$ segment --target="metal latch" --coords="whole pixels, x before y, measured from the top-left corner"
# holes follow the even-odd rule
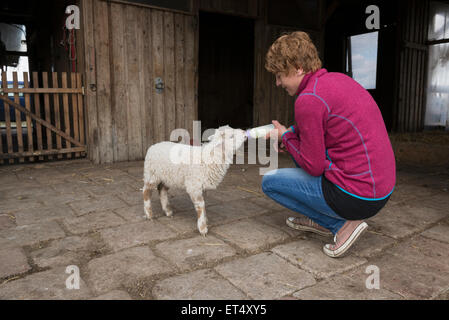
[[[165,85],[162,79],[162,78],[157,77],[159,78],[156,78],[155,80],[155,84],[156,92],[158,93],[162,93],[165,88]]]

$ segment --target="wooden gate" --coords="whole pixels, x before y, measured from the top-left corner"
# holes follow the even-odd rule
[[[82,81],[80,73],[61,73],[33,72],[30,80],[27,72],[23,73],[23,82],[19,82],[17,72],[13,72],[13,79],[7,79],[7,74],[2,71],[2,80],[0,92],[0,164],[30,161],[79,158],[86,155]],[[51,75],[51,84],[48,82]]]

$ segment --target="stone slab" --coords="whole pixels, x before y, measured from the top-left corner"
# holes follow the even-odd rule
[[[258,221],[260,221],[278,229],[279,229],[291,236],[294,237],[304,233],[305,232],[294,229],[290,227],[286,224],[286,220],[290,217],[295,216],[297,218],[298,214],[287,209],[283,211],[270,212],[264,215],[259,216],[255,218]]]
[[[89,277],[89,282],[97,294],[102,294],[137,281],[137,280],[168,273],[175,271],[166,261],[158,257],[147,247],[137,247],[135,248],[127,249],[119,252],[91,260],[87,266]]]
[[[368,258],[382,253],[386,249],[394,245],[398,241],[389,237],[373,232],[368,228],[361,238],[354,244],[350,250],[355,255],[361,257]]]
[[[122,225],[114,228],[110,228],[101,230],[100,233],[105,242],[112,250],[117,251],[128,248],[149,243],[155,241],[162,241],[176,237],[177,234],[164,225],[157,221],[153,220],[154,221],[147,221],[136,223]]]
[[[35,224],[45,221],[67,218],[74,218],[75,216],[72,210],[69,206],[63,205],[57,205],[53,206],[45,206],[37,208],[33,208],[20,210],[14,213],[16,220],[16,224],[20,226],[24,225]]]
[[[69,290],[66,286],[66,281],[70,276],[70,274],[66,273],[66,267],[61,267],[29,275],[24,278],[12,281],[2,285],[0,285],[0,299],[5,300],[81,300],[91,298],[91,293],[84,280],[81,276],[80,281],[80,289]]]
[[[81,216],[92,212],[99,211],[103,211],[117,209],[129,206],[124,202],[124,201],[115,196],[111,195],[106,195],[108,196],[94,197],[96,198],[90,197],[87,200],[72,202],[69,204],[74,211],[76,215]]]
[[[247,299],[246,295],[235,287],[229,282],[212,270],[207,269],[205,270],[199,270],[190,273],[168,278],[157,282],[154,287],[152,292],[154,297],[161,300],[242,300]]]
[[[98,249],[99,243],[93,239],[86,237],[72,236],[61,239],[52,241],[47,247],[33,251],[31,254],[33,261],[37,266],[42,268],[49,267],[60,266],[77,265],[87,256],[92,252]]]
[[[439,224],[421,233],[422,236],[436,240],[444,242],[449,243],[449,225],[443,224]]]
[[[61,228],[55,221],[49,221],[38,224],[19,226],[12,228],[7,229],[0,231],[0,247],[30,246],[37,244],[42,241],[45,241],[62,238],[66,235]]]
[[[0,214],[0,231],[2,230],[11,228],[16,227],[15,218],[15,216],[11,214]]]
[[[180,270],[189,270],[200,267],[204,267],[235,255],[236,251],[231,247],[229,245],[213,236],[209,235],[205,237],[199,235],[192,238],[170,241],[164,242],[155,246],[156,250],[163,256],[177,266]]]
[[[248,218],[264,214],[270,211],[269,209],[261,207],[245,199],[241,200],[238,200],[227,202],[217,205],[207,207],[206,210],[210,224],[211,225],[217,225],[227,223],[245,218]]]
[[[439,272],[433,268],[428,269],[421,264],[414,264],[400,256],[396,256],[391,254],[385,254],[375,259],[369,261],[369,265],[374,265],[379,268],[380,280],[380,286],[385,289],[400,295],[406,299],[429,299],[437,296],[449,288],[449,283],[448,276]]]
[[[174,213],[172,217],[168,217],[164,216],[157,218],[157,221],[162,223],[179,234],[195,233],[199,234],[197,226],[197,213],[193,210],[185,211],[177,213]]]
[[[311,274],[292,265],[273,253],[263,253],[256,255],[226,263],[220,265],[215,268],[216,271],[249,296],[250,298],[264,300],[278,299],[284,296],[289,295],[299,290],[309,286],[315,285],[316,281]]]
[[[113,210],[113,212],[114,212],[124,219],[129,222],[139,222],[146,221],[146,219],[144,211],[143,200],[141,204],[129,207],[125,207]],[[158,217],[162,216],[162,209],[158,211],[156,207],[153,212],[154,214],[154,218],[158,218]]]
[[[370,274],[361,274],[356,277],[352,273],[351,276],[337,276],[333,278],[327,279],[320,282],[314,286],[303,289],[294,293],[293,297],[302,300],[399,300],[403,298],[399,295],[391,292],[381,287],[378,289],[368,289],[366,285],[366,279]]]
[[[391,254],[407,260],[412,264],[421,266],[426,270],[434,270],[436,273],[445,274],[449,285],[449,243],[442,242],[438,241],[418,235],[393,247],[386,251],[387,254]]]
[[[22,248],[7,248],[5,249],[0,249],[0,278],[3,278],[24,273],[31,269],[31,268],[27,261],[27,258]]]
[[[400,239],[425,230],[428,226],[437,222],[445,217],[446,213],[436,209],[424,206],[419,203],[411,203],[413,204],[401,205],[384,208],[375,216],[367,220],[370,230],[396,239]]]
[[[112,212],[108,211],[104,211],[102,212],[96,212],[85,215],[79,217],[71,218],[67,218],[63,220],[64,224],[69,231],[74,234],[81,234],[86,233],[90,231],[95,231],[101,229],[108,228],[120,225],[125,222],[122,218]]]
[[[132,300],[130,296],[127,292],[119,290],[115,290],[110,292],[91,299],[92,300]]]
[[[319,240],[312,238],[308,238],[305,240],[301,240],[278,246],[272,249],[271,251],[294,264],[311,273],[316,277],[322,279],[350,270],[367,262],[367,260],[363,258],[357,257],[348,251],[346,255],[337,259],[326,256],[322,249],[325,243]]]
[[[211,232],[217,234],[226,241],[231,243],[248,252],[253,252],[264,249],[281,242],[289,238],[289,235],[278,229],[253,219],[240,221],[212,228]]]

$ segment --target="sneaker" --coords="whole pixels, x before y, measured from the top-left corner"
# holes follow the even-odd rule
[[[312,232],[325,236],[331,236],[332,232],[316,223],[309,218],[305,217],[290,217],[286,220],[286,224],[290,227],[297,230]]]
[[[325,254],[331,257],[339,257],[345,253],[356,241],[362,233],[366,230],[368,226],[366,222],[360,221],[347,221],[334,237],[335,245],[327,244],[322,248]]]

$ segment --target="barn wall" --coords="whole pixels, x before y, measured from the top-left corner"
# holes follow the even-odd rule
[[[232,14],[253,17],[257,17],[259,12],[258,12],[260,0],[215,0],[197,0],[198,2],[199,10],[213,12],[228,14]]]
[[[267,72],[264,67],[266,52],[273,41],[285,31],[300,30],[305,29],[270,25],[266,24],[266,0],[255,0],[239,1],[229,0],[213,1],[193,0],[192,13],[186,13],[113,1],[95,0],[81,0],[82,18],[82,38],[84,42],[83,62],[85,73],[85,88],[86,122],[89,158],[96,163],[108,163],[143,159],[147,149],[151,144],[169,139],[170,132],[176,128],[188,128],[192,137],[192,122],[198,119],[198,47],[199,35],[197,19],[199,10],[244,16],[255,19],[254,104],[253,125],[261,125],[269,123],[275,118],[287,126],[293,124],[294,98],[275,86],[274,76]],[[322,53],[322,32],[318,31],[309,32]],[[155,82],[156,77],[164,78],[165,90],[161,93],[156,93]]]
[[[394,111],[394,131],[401,132],[412,132],[421,131],[424,126],[425,98],[426,81],[427,77],[428,48],[426,44],[427,36],[429,13],[429,0],[414,0],[400,2],[402,7],[400,28],[401,50],[400,50],[398,75],[399,82],[397,107]]]
[[[96,0],[83,0],[83,7],[86,71],[86,100],[88,120],[89,156],[95,163],[105,163],[143,159],[147,149],[151,144],[169,139],[171,130],[178,128],[188,128],[192,134],[192,121],[197,118],[197,58],[196,18],[192,15],[132,5]],[[162,93],[156,93],[155,80],[158,76],[164,80],[165,88]]]
[[[282,125],[289,126],[294,124],[294,106],[295,98],[288,95],[286,91],[280,87],[276,87],[275,76],[265,69],[265,60],[266,54],[269,48],[276,39],[284,33],[295,31],[303,31],[308,33],[317,48],[321,58],[323,51],[323,32],[319,30],[309,30],[302,27],[290,27],[266,24],[265,19],[260,19],[256,21],[255,42],[255,78],[254,101],[254,115],[253,117],[255,126],[270,124],[272,120],[278,120]],[[263,12],[263,8],[258,9]]]

